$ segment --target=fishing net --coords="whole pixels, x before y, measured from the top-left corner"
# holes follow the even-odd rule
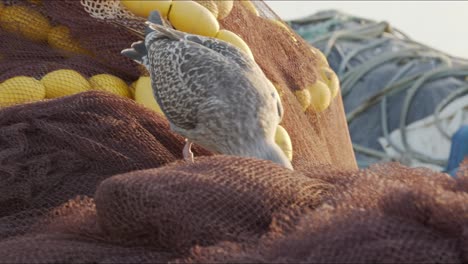
[[[332,10],[319,12],[302,19],[290,21],[292,28],[312,45],[323,51],[340,79],[344,104],[352,140],[358,163],[362,168],[374,163],[393,159],[412,166],[425,166],[442,171],[446,167],[452,135],[466,122],[468,83],[468,60],[454,57],[417,42],[399,30],[394,28],[387,22],[379,22]],[[450,105],[454,106],[450,112],[457,114],[447,114]]]
[[[333,194],[330,199],[320,207],[291,220],[290,214],[286,214],[286,220],[279,215],[272,227],[273,231],[263,236],[252,245],[227,242],[211,247],[198,247],[193,249],[190,256],[182,262],[210,263],[217,262],[240,263],[463,263],[467,261],[467,197],[466,180],[455,182],[443,174],[437,174],[426,169],[410,169],[394,164],[376,165],[353,175],[346,175],[351,179],[343,185],[340,183],[335,185],[340,191]],[[288,230],[291,223],[296,227],[293,231]]]
[[[235,32],[249,45],[257,61],[267,76],[278,88],[286,114],[282,124],[288,132],[292,141],[296,166],[313,162],[317,164],[336,164],[345,168],[356,168],[348,134],[341,100],[336,97],[326,111],[320,112],[316,111],[311,107],[304,113],[294,94],[296,90],[305,89],[307,85],[316,81],[318,75],[315,65],[317,60],[307,44],[291,31],[273,22],[275,20],[280,21],[263,2],[254,2],[260,15],[253,14],[239,2],[235,2],[230,14],[220,22],[221,27]],[[130,83],[136,80],[139,76],[148,74],[135,63],[121,55],[120,51],[129,47],[131,43],[141,39],[125,27],[141,31],[144,26],[145,19],[130,15],[118,1],[88,1],[42,1],[40,5],[17,3],[13,6],[29,7],[27,15],[34,11],[47,16],[51,28],[61,26],[69,29],[71,39],[89,54],[69,52],[63,50],[50,48],[49,41],[32,41],[15,31],[9,32],[1,31],[3,41],[0,47],[5,56],[0,71],[0,82],[17,75],[31,76],[40,79],[47,73],[57,69],[69,69],[76,70],[85,77],[103,73],[113,74]],[[114,25],[115,20],[127,27]],[[61,84],[74,81],[61,79]],[[6,15],[5,7],[1,17]],[[249,30],[254,25],[257,30]]]
[[[429,262],[467,262],[467,165],[461,165],[457,179],[427,170],[410,169],[394,163],[357,171],[348,133],[341,99],[338,95],[323,112],[309,107],[304,113],[295,93],[319,78],[318,57],[301,38],[270,20],[279,18],[261,1],[254,2],[258,15],[241,3],[236,1],[228,17],[219,21],[222,27],[236,33],[247,42],[257,62],[279,90],[286,113],[282,124],[290,134],[294,149],[293,164],[296,170],[290,171],[268,161],[212,154],[198,146],[194,145],[195,163],[182,162],[183,138],[171,132],[164,117],[128,98],[101,91],[88,91],[60,98],[0,108],[0,263],[90,262],[96,263],[215,262],[276,262],[360,260],[370,262],[400,260],[404,261],[421,260]],[[102,73],[116,75],[129,85],[145,73],[139,66],[120,55],[120,51],[140,39],[127,28],[142,30],[144,19],[133,16],[116,1],[3,1],[0,10],[1,58],[0,81],[27,75],[38,80],[55,69],[75,70],[85,78]],[[57,30],[58,43],[39,34],[43,31],[24,28],[24,16],[37,23],[27,23]],[[60,87],[77,83],[76,79],[59,79]]]
[[[389,262],[466,263],[468,215],[468,159],[461,165],[457,179],[426,169],[412,169],[396,164],[378,165],[362,171],[341,170],[329,165],[318,166],[311,163],[307,169],[291,171],[267,161],[229,156],[211,156],[201,148],[195,148],[196,161],[192,164],[178,159],[184,140],[171,133],[164,119],[129,100],[102,92],[87,92],[78,95],[39,103],[11,107],[0,111],[0,138],[2,170],[0,200],[0,262],[9,263],[91,262],[95,263],[214,262],[292,263],[303,262]]]

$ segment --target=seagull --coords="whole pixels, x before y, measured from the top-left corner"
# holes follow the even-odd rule
[[[166,26],[158,12],[154,10],[148,18],[144,41],[132,43],[131,48],[122,51],[123,55],[145,66],[149,73],[154,97],[168,120],[172,131],[183,136],[186,140],[182,155],[186,161],[194,162],[191,150],[192,143],[195,143],[214,153],[247,157],[269,160],[293,171],[292,164],[275,141],[276,128],[283,118],[283,108],[278,93],[256,62],[241,50],[224,41],[214,38],[185,33]]]

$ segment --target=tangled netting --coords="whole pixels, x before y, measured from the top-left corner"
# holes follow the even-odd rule
[[[251,49],[257,62],[271,81],[275,83],[280,93],[285,110],[282,126],[286,128],[291,138],[292,142],[296,166],[305,166],[311,162],[318,164],[334,164],[339,167],[351,169],[357,168],[346,122],[341,98],[337,97],[326,111],[318,113],[311,109],[304,113],[299,102],[294,95],[295,90],[304,89],[306,85],[314,82],[317,77],[315,66],[317,59],[310,50],[310,46],[295,33],[287,31],[271,21],[278,18],[262,1],[254,1],[260,16],[254,15],[240,3],[236,1],[230,15],[220,21],[221,27],[234,32],[244,39]],[[130,83],[147,73],[134,62],[120,54],[121,50],[129,47],[131,43],[140,40],[138,36],[124,27],[115,24],[116,21],[130,28],[137,29],[143,28],[145,19],[124,15],[129,12],[113,13],[109,11],[119,7],[118,1],[76,0],[55,1],[51,0],[42,0],[40,6],[23,1],[13,1],[15,5],[25,5],[47,16],[53,25],[60,25],[69,27],[71,36],[92,55],[71,53],[66,54],[50,47],[47,43],[40,43],[24,38],[20,35],[0,30],[0,52],[5,58],[0,65],[0,82],[12,77],[20,75],[31,76],[40,79],[48,72],[63,68],[76,70],[86,77],[102,73],[114,74]],[[112,19],[101,19],[106,12],[115,15],[109,15]]]
[[[316,13],[305,18],[291,21],[292,27],[312,45],[322,50],[327,57],[331,66],[340,77],[343,98],[351,135],[359,166],[365,167],[372,163],[397,158],[402,162],[414,166],[415,161],[422,162],[440,170],[447,165],[447,157],[441,153],[421,152],[410,138],[408,125],[431,115],[435,118],[434,124],[441,136],[449,142],[459,126],[451,126],[442,123],[441,112],[454,101],[460,99],[468,93],[468,60],[454,57],[417,42],[397,29],[393,28],[388,22],[378,22],[354,16],[334,10],[329,10]],[[379,137],[385,138],[387,144],[399,154],[390,156],[384,150],[383,144],[379,143]],[[401,143],[399,144],[389,135],[396,130],[400,130]],[[363,129],[369,133],[362,133]]]
[[[171,133],[164,119],[129,100],[101,92],[88,92],[52,101],[12,107],[0,111],[0,262],[10,263],[57,262],[130,263],[179,262],[291,262],[340,262],[409,262],[462,263],[468,261],[468,160],[462,165],[457,179],[426,169],[414,169],[395,164],[386,164],[359,171],[341,170],[328,165],[318,166],[313,164],[293,172],[268,161],[218,155],[214,156],[199,148],[194,149],[196,157],[194,165],[178,159],[184,140]]]
[[[49,72],[59,69],[73,69],[88,77],[96,74],[107,73],[116,75],[127,81],[135,81],[141,74],[139,68],[136,63],[120,56],[120,51],[128,47],[128,43],[132,43],[135,39],[130,34],[99,20],[91,18],[84,10],[79,1],[72,0],[66,1],[51,1],[40,1],[40,5],[32,3],[34,1],[5,1],[15,6],[25,6],[38,12],[49,19],[51,26],[65,26],[69,28],[71,37],[79,42],[84,49],[88,50],[92,54],[85,54],[73,53],[51,48],[47,42],[34,41],[13,32],[0,29],[0,52],[2,56],[0,67],[0,82],[12,77],[21,75],[34,77],[39,79]],[[26,17],[25,20],[34,25],[36,17]]]
[[[468,161],[461,165],[458,179],[428,170],[412,169],[389,163],[357,172],[341,100],[338,96],[326,111],[317,114],[312,108],[304,113],[292,92],[317,79],[316,59],[305,42],[298,37],[263,19],[277,18],[263,2],[254,2],[261,16],[255,16],[237,1],[229,16],[220,22],[221,26],[236,33],[246,41],[264,72],[279,88],[286,111],[283,125],[289,132],[294,147],[293,172],[267,161],[212,154],[200,147],[194,146],[195,164],[182,161],[183,138],[171,132],[164,118],[129,99],[94,91],[61,98],[0,109],[0,263],[33,263],[89,262],[96,263],[215,262],[392,262],[399,261],[468,262]],[[19,75],[41,78],[45,73],[58,68],[74,69],[87,77],[99,73],[111,73],[131,83],[145,72],[119,53],[139,38],[116,24],[90,16],[81,3],[86,1],[43,1],[39,5],[23,1],[8,1],[8,5],[27,5],[47,16],[52,22],[69,27],[71,34],[89,54],[66,54],[50,48],[46,43],[34,42],[13,33],[1,31],[0,52],[2,56],[0,80]],[[138,19],[119,18],[127,25],[136,25]]]

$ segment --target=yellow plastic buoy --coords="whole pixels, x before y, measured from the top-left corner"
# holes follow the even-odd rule
[[[219,1],[219,0],[214,2],[217,4],[218,10],[218,19],[223,19],[229,15],[233,7],[234,3],[232,0],[227,0]]]
[[[2,13],[0,17],[0,25],[5,31],[12,32],[16,32],[20,33],[25,37],[31,40],[36,41],[46,41],[48,33],[51,28],[51,26],[47,18],[37,11],[27,7],[23,6],[9,6],[3,8]]]
[[[289,28],[282,22],[278,20],[274,19],[270,19],[271,22],[279,26],[285,30],[289,31]]]
[[[239,1],[245,8],[253,14],[257,16],[259,16],[259,12],[257,10],[255,6],[251,1],[247,0],[241,0],[243,1]]]
[[[73,70],[61,69],[63,70],[57,70],[49,73],[44,76],[41,81],[44,86],[46,90],[46,98],[56,98],[60,97],[79,93],[87,91],[91,89],[90,83],[79,73]]]
[[[323,82],[322,81],[318,81],[312,85],[308,87],[311,97],[311,104],[310,106],[314,111],[321,112],[328,108],[330,104],[331,100],[331,92],[327,85]]]
[[[219,13],[217,4],[216,4],[214,0],[193,0],[203,6],[207,9],[217,18]],[[174,0],[177,1],[179,0]]]
[[[236,34],[228,30],[222,29],[217,33],[216,38],[225,41],[235,46],[246,53],[251,59],[254,59],[254,57],[248,45],[247,45],[243,39]]]
[[[131,98],[131,94],[128,87],[127,83],[121,79],[113,75],[107,74],[100,74],[92,76],[89,80],[91,85],[91,89],[109,92],[114,94],[129,98]]]
[[[289,135],[285,129],[280,125],[278,125],[276,130],[275,137],[275,141],[277,145],[281,148],[286,156],[289,160],[290,161],[292,161],[293,156],[293,152],[292,143]]]
[[[76,40],[72,39],[70,35],[70,31],[68,27],[60,25],[55,27],[51,29],[48,35],[48,41],[49,45],[55,48],[63,50],[70,52],[81,54],[91,54],[90,52],[80,46],[80,45]]]
[[[150,77],[145,76],[141,76],[137,81],[135,88],[135,101],[156,112],[164,116],[164,114],[161,109],[154,97],[153,92],[151,85],[151,81]]]
[[[311,50],[314,55],[318,57],[318,60],[319,66],[329,66],[329,64],[327,60],[327,57],[318,49],[314,47],[311,47]]]
[[[305,110],[310,106],[311,102],[311,97],[310,92],[308,89],[304,89],[302,90],[298,90],[294,92],[295,95],[301,106],[303,111],[307,111]]]
[[[129,85],[129,90],[131,94],[131,97],[134,98],[135,98],[135,95],[136,85],[138,81],[137,79],[136,81],[135,81]]]
[[[28,0],[28,2],[38,5],[42,4],[42,1],[40,0]]]
[[[330,90],[332,98],[335,98],[340,88],[339,78],[333,70],[327,66],[323,66],[319,69],[321,70],[322,77],[328,86]]]
[[[45,98],[45,88],[41,82],[31,77],[22,76],[18,76],[9,79],[0,84],[0,107],[5,107],[13,105],[37,101],[41,100]]]
[[[205,36],[214,37],[218,33],[219,29],[219,24],[215,16],[207,9],[201,5],[195,2],[191,1],[173,1],[171,9],[168,15],[168,18],[172,25],[178,30],[193,34],[201,35]]]
[[[281,21],[275,19],[271,19],[268,21],[270,21],[276,25],[280,27],[288,33],[291,38],[294,42],[297,42],[297,40],[295,36],[291,31],[287,25]]]
[[[121,2],[125,8],[126,8],[131,12],[136,15],[144,18],[148,17],[151,11],[157,10],[161,15],[161,16],[166,17],[172,3],[172,0],[121,0]]]

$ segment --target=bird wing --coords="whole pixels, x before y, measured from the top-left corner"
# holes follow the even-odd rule
[[[212,50],[217,52],[223,56],[233,61],[238,64],[242,68],[246,68],[250,69],[252,64],[251,59],[242,51],[233,45],[227,42],[213,38],[210,38],[197,35],[189,35],[185,36],[187,40],[198,43]]]
[[[198,118],[199,108],[208,101],[210,96],[220,92],[220,89],[231,89],[225,85],[227,76],[232,76],[232,73],[240,70],[239,66],[218,53],[198,43],[182,39],[176,40],[169,37],[163,37],[159,32],[155,32],[158,37],[147,43],[148,57],[153,90],[156,100],[170,122],[177,127],[187,130],[194,129],[198,122]]]
[[[150,29],[154,30],[163,35],[174,40],[183,40],[199,44],[209,49],[218,53],[228,59],[238,64],[240,67],[250,69],[252,65],[252,60],[242,51],[235,46],[227,42],[214,38],[191,34],[187,33],[163,26],[163,25],[147,22]]]
[[[165,27],[158,12],[153,12],[148,19],[145,41],[134,43],[131,49],[124,50],[122,53],[132,59],[146,66],[152,77],[153,92],[158,103],[172,125],[185,129],[194,129],[197,123],[197,114],[200,106],[209,95],[208,91],[229,93],[229,88],[236,86],[250,86],[251,82],[243,80],[241,72],[253,74],[261,79],[264,75],[259,66],[241,50],[224,41],[212,38],[190,34],[166,27]],[[274,90],[277,98],[277,114],[281,120],[283,111],[279,96],[271,82],[267,90]],[[226,90],[219,91],[221,86]],[[250,97],[244,94],[245,99]]]
[[[261,69],[247,56],[241,50],[229,43],[224,41],[213,38],[197,35],[190,34],[172,29],[168,28],[158,24],[148,23],[150,28],[157,31],[165,36],[174,40],[182,41],[186,41],[188,43],[196,43],[201,45],[211,50],[216,52],[225,58],[237,64],[242,70],[247,71],[261,71]],[[281,121],[284,114],[284,111],[279,94],[277,92],[275,87],[274,89],[276,94],[277,104],[277,113]],[[273,85],[270,86],[274,87]]]

